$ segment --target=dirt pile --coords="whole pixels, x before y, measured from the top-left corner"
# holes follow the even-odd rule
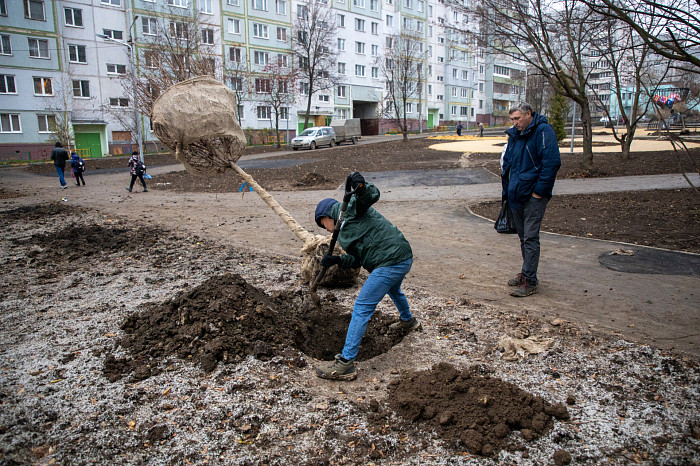
[[[553,417],[560,419],[569,419],[569,413],[564,405],[552,405],[541,398],[530,394],[510,383],[482,374],[478,367],[461,370],[448,363],[437,363],[431,370],[406,372],[389,384],[389,404],[400,415],[410,421],[428,425],[450,444],[458,448],[466,448],[470,453],[491,456],[502,449],[515,450],[523,449],[515,440],[505,440],[513,430],[520,430],[523,440],[530,441],[539,437],[553,426]]]
[[[294,365],[302,367],[306,364],[298,351],[318,359],[331,360],[342,348],[350,315],[347,309],[333,307],[326,303],[324,309],[316,309],[302,290],[278,292],[271,296],[249,284],[239,274],[226,274],[211,278],[192,290],[160,304],[147,305],[142,312],[129,316],[120,327],[126,334],[119,343],[132,354],[132,358],[120,359],[109,353],[105,359],[104,374],[111,380],[118,380],[127,372],[134,371],[134,379],[144,379],[159,372],[157,360],[169,356],[195,360],[206,373],[214,370],[218,363],[236,363],[251,355],[263,361],[280,354]],[[387,351],[402,339],[402,335],[389,333],[389,324],[394,321],[393,317],[377,314],[369,324],[358,359],[365,360]]]

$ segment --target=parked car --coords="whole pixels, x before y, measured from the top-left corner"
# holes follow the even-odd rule
[[[327,145],[331,147],[335,146],[336,138],[333,128],[326,126],[321,127],[313,127],[305,129],[305,130],[291,141],[292,150],[297,150],[300,148],[308,148],[312,150],[316,149],[316,147],[323,145]]]

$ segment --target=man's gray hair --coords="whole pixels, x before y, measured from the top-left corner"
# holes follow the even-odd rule
[[[520,102],[510,108],[509,111],[509,115],[515,113],[513,112],[519,111],[524,114],[528,112],[528,110],[531,114],[535,113],[533,108],[529,103],[525,102]]]

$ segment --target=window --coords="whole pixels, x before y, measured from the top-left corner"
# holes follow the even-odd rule
[[[109,101],[110,107],[124,108],[129,106],[129,99],[127,98],[109,98]]]
[[[252,0],[252,5],[253,9],[267,11],[267,0]]]
[[[202,42],[205,44],[210,45],[214,45],[214,29],[204,28],[202,30]]]
[[[169,26],[170,30],[170,36],[182,40],[188,39],[188,28],[186,23],[182,22],[170,22]]]
[[[389,27],[393,27],[393,17],[394,16],[386,14],[386,26]]]
[[[457,79],[458,71],[457,69],[453,69],[452,72],[452,77],[455,79]]]
[[[90,96],[89,85],[89,81],[85,80],[73,80],[72,83],[73,89],[73,93],[74,97],[81,98],[89,98]]]
[[[240,77],[231,77],[230,79],[231,85],[231,89],[238,91],[243,90],[243,85],[242,78]]]
[[[285,0],[277,0],[276,3],[276,10],[278,14],[282,15],[286,15],[287,9],[287,1]]]
[[[277,27],[277,40],[279,41],[286,42],[287,40],[287,29],[282,27]]]
[[[412,0],[404,0],[404,7],[409,9],[412,8]]]
[[[364,32],[365,30],[365,20],[355,18],[355,30],[358,31]]]
[[[362,54],[366,53],[365,52],[365,43],[361,42],[355,42],[355,53]]]
[[[279,118],[282,120],[288,120],[289,118],[289,107],[280,107],[279,110]]]
[[[417,3],[417,11],[419,12],[423,12],[425,7],[425,2],[422,0],[418,0]]]
[[[338,119],[347,119],[348,117],[348,109],[340,108],[336,108],[335,111],[335,118]]]
[[[411,103],[406,103],[406,112],[409,113],[413,113],[413,104]]]
[[[0,94],[8,94],[12,93],[12,94],[16,93],[15,78],[13,75],[0,75]]]
[[[371,25],[371,33],[375,35],[379,34],[378,33],[378,23],[374,22],[372,22]]]
[[[238,6],[240,5],[240,1],[238,0],[227,0],[227,3],[230,5],[234,6]]]
[[[48,133],[55,132],[56,128],[56,119],[55,115],[37,115],[38,123],[38,133]]]
[[[229,18],[228,21],[228,32],[232,34],[239,34],[241,33],[240,24],[240,20],[238,19],[233,19]]]
[[[371,74],[372,78],[378,78],[379,72],[379,71],[378,67],[374,67],[374,65],[371,69]]]
[[[188,0],[167,0],[167,4],[172,6],[184,8],[187,8],[188,4]],[[102,0],[103,2],[106,0]]]
[[[444,81],[444,76],[440,75],[437,76],[437,81],[442,82]]]
[[[428,25],[428,36],[431,37],[433,36],[433,27],[432,25]]]
[[[48,40],[40,39],[28,38],[29,52],[29,56],[33,58],[44,58],[46,59],[50,58],[49,53]]]
[[[478,86],[479,92],[483,92],[484,88],[484,83],[479,83],[479,88]]]
[[[443,63],[444,61],[444,57],[440,56],[439,57],[438,55],[437,60],[439,63]]]
[[[411,30],[413,30],[413,19],[405,17],[403,19],[403,28],[410,31]]]
[[[142,17],[142,30],[143,34],[150,35],[155,35],[157,30],[156,18]]]
[[[345,39],[339,38],[338,37],[337,42],[338,51],[344,51],[346,50],[345,45],[346,42]]]
[[[144,64],[146,68],[157,68],[159,64],[159,57],[156,51],[146,51],[144,54]]]
[[[353,0],[353,5],[357,7],[364,8],[365,8],[365,0]]]
[[[451,115],[456,115],[457,113],[457,106],[451,106]]]
[[[345,15],[341,14],[338,14],[336,18],[337,26],[340,27],[345,27]]]
[[[253,23],[253,37],[267,39],[268,37],[268,26],[263,24],[257,23]]]
[[[254,64],[259,65],[268,65],[269,63],[269,54],[266,52],[255,51],[254,54]]]
[[[277,65],[280,67],[288,67],[289,65],[289,59],[288,55],[284,54],[278,54],[277,57]]]
[[[231,47],[228,51],[228,56],[231,61],[236,63],[240,63],[241,61],[241,49],[237,47]]]
[[[306,82],[300,82],[300,86],[299,91],[300,89],[300,94],[304,95],[308,95],[309,93],[309,84]]]
[[[121,4],[121,0],[101,0],[101,3],[104,4],[114,6],[120,6]]]
[[[375,57],[378,56],[378,45],[374,44],[372,45],[371,46],[371,55]]]
[[[244,105],[238,105],[237,108],[238,117],[239,121],[242,121],[244,118]]]
[[[337,89],[337,97],[342,98],[346,98],[346,86],[338,86]]]
[[[467,116],[468,114],[468,107],[462,106],[460,108],[460,115],[463,116]]]
[[[440,94],[436,96],[437,100],[442,101],[444,100],[444,95]]]
[[[467,98],[468,96],[468,89],[464,88],[463,87],[460,91],[460,96],[463,98]]]
[[[494,65],[494,74],[498,74],[504,76],[510,76],[510,70],[509,68],[497,65]]]
[[[462,80],[468,80],[468,71],[464,70],[462,72]]]
[[[278,92],[281,94],[286,94],[289,92],[288,87],[288,82],[286,81],[279,81],[278,84]]]
[[[479,100],[479,109],[483,109],[483,100]]]
[[[200,10],[202,13],[207,14],[213,14],[213,11],[212,0],[199,0]]]
[[[0,54],[9,55],[13,54],[12,53],[11,42],[10,36],[8,35],[0,35]]]
[[[122,40],[123,38],[123,32],[119,30],[117,30],[103,29],[103,34],[113,39]]]
[[[69,59],[71,63],[78,63],[85,64],[87,63],[86,54],[86,47],[83,45],[69,45]]]
[[[21,132],[20,118],[19,114],[4,114],[0,114],[0,132],[7,133],[17,133]]]
[[[424,31],[424,23],[421,21],[416,21],[416,30],[417,32],[422,34]]]
[[[45,21],[44,0],[23,0],[24,6],[24,10],[25,18],[36,20]]]
[[[271,118],[271,110],[270,106],[258,106],[257,109],[257,118],[261,120],[270,120]]]
[[[307,19],[308,15],[308,11],[307,6],[303,5],[297,5],[297,16],[302,19]]]
[[[386,49],[391,49],[392,47],[393,42],[393,38],[389,36],[387,36],[386,39],[386,43],[385,45]]]
[[[122,75],[126,74],[126,65],[120,64],[107,64],[107,73],[110,74],[118,74]]]
[[[428,95],[432,95],[433,93],[433,89],[432,84],[428,84]]]
[[[64,8],[65,23],[67,26],[78,27],[83,27],[82,14],[82,10],[74,8]]]
[[[378,11],[378,0],[370,0],[370,10],[375,12]]]
[[[342,62],[338,62],[337,64],[338,68],[338,74],[341,75],[345,75],[346,73],[346,64]]]
[[[270,93],[271,88],[269,79],[259,78],[255,78],[255,92],[258,93]]]
[[[452,97],[456,97],[457,95],[457,89],[456,87],[452,87],[451,90],[451,95]]]
[[[308,39],[308,32],[303,30],[299,30],[298,33],[298,39],[299,43],[304,44],[306,44]]]
[[[7,16],[7,10],[5,2],[5,0],[0,0],[0,16]]]
[[[322,102],[326,102],[326,103],[330,102],[330,96],[326,94],[322,94],[320,95],[319,96],[319,101]]]
[[[358,65],[360,64],[356,65],[355,66],[355,75],[359,77],[364,77],[365,75],[365,66],[363,65]]]

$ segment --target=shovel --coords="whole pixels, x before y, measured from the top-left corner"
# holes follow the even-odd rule
[[[335,224],[327,254],[332,256],[347,208],[349,202],[352,197],[363,185],[359,184],[355,190],[351,190],[351,181],[349,177],[346,181],[345,191],[338,218]],[[323,279],[327,271],[328,267],[322,267],[319,273],[311,285],[310,290],[311,298],[319,309],[321,308],[320,299],[316,291],[319,284]]]

